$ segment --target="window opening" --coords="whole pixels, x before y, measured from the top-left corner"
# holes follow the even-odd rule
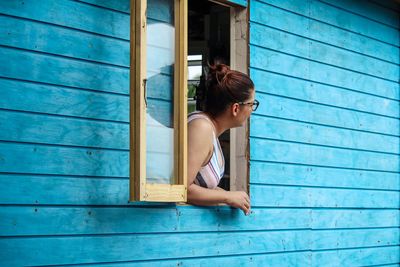
[[[230,22],[230,8],[222,5],[205,0],[189,0],[188,5],[188,113],[198,110],[203,110],[205,76],[208,70],[208,63],[212,64],[221,63],[230,65],[230,43],[231,37]],[[219,186],[226,190],[230,190],[230,129],[219,137],[221,146],[225,159],[225,172],[224,176],[221,180]]]

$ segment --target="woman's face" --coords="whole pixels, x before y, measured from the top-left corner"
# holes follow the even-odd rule
[[[249,104],[242,104],[239,106],[239,110],[237,118],[238,122],[239,123],[235,126],[237,127],[244,126],[245,123],[250,116],[253,110],[251,109],[253,108],[251,103],[254,103],[255,97],[255,91],[253,88],[250,93],[250,97],[245,101],[242,102],[247,103]]]

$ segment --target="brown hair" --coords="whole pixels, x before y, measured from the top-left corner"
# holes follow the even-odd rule
[[[254,84],[248,75],[241,72],[229,69],[231,68],[224,64],[210,65],[206,86],[205,111],[215,118],[226,110],[230,104],[237,102],[243,102],[249,99],[251,92],[254,88]]]

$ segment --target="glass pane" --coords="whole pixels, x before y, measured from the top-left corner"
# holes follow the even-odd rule
[[[173,106],[175,43],[174,12],[174,0],[148,0],[147,17],[147,94],[146,134],[147,146],[146,162],[147,183],[170,184],[174,184],[174,121]]]
[[[188,113],[194,112],[196,109],[196,99],[195,99],[197,87],[199,86],[202,73],[202,55],[188,55],[187,59],[188,61],[188,94],[187,92],[188,98]]]

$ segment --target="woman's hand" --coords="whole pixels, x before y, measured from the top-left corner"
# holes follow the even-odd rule
[[[225,203],[230,206],[241,209],[245,214],[245,215],[249,215],[250,213],[250,207],[251,207],[250,203],[250,199],[247,193],[243,191],[225,191],[226,195],[226,199]]]

